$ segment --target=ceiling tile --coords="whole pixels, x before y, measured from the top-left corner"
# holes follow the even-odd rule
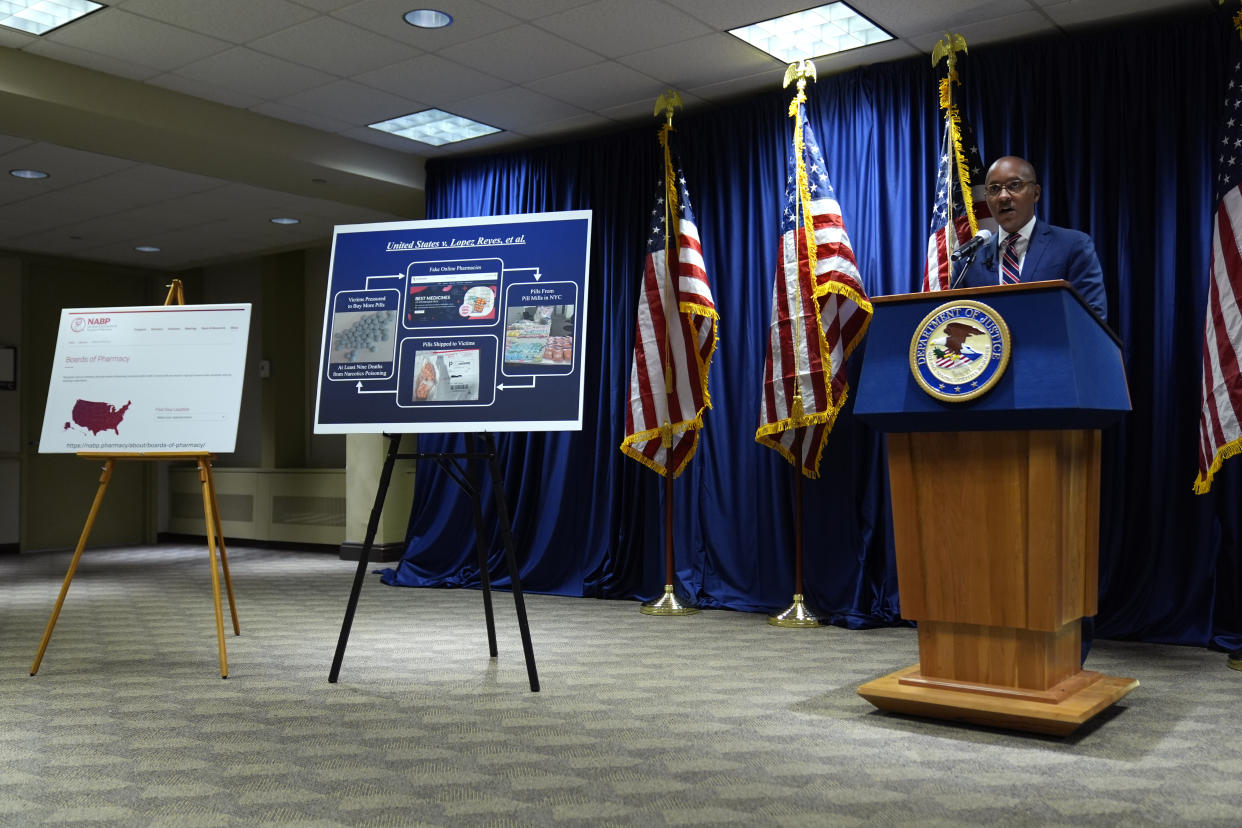
[[[334,119],[343,119],[355,126],[362,126],[428,108],[423,104],[347,80],[342,80],[284,98],[280,103],[314,112],[330,113]]]
[[[190,2],[171,2],[167,0],[126,0],[121,6],[125,11],[238,44],[245,43],[315,16],[314,11],[285,0],[194,0]]]
[[[424,101],[433,106],[450,109],[453,102],[459,99],[491,92],[509,85],[506,81],[436,55],[422,55],[388,67],[356,76],[352,80],[398,95]]]
[[[343,132],[353,127],[352,123],[339,119],[328,113],[311,111],[292,106],[279,102],[263,102],[251,107],[251,111],[293,123],[299,124],[323,131],[333,133]]]
[[[1125,16],[1129,17],[1166,12],[1180,8],[1203,7],[1203,0],[1097,0],[1091,3],[1066,0],[1036,0],[1057,25],[1068,28],[1090,24],[1111,18]]]
[[[159,74],[161,70],[152,66],[115,58],[64,44],[46,40],[37,40],[24,50],[29,53],[93,70],[134,80],[146,80]]]
[[[1011,41],[1023,38],[1055,33],[1058,29],[1037,11],[1027,11],[995,19],[984,20],[955,28],[956,32],[964,36],[968,44],[979,45]],[[925,34],[908,37],[908,41],[921,51],[930,55],[932,48],[944,35],[944,30],[935,30]]]
[[[563,119],[545,121],[528,128],[524,131],[526,135],[545,137],[556,135],[564,135],[607,127],[615,128],[616,122],[597,113],[584,113]]]
[[[600,62],[601,56],[528,24],[523,24],[442,50],[444,56],[475,67],[489,74],[504,78],[518,84],[580,68]]]
[[[363,126],[340,131],[342,136],[378,146],[413,155],[424,156],[431,155],[436,148],[429,145],[418,142],[386,132]]]
[[[7,48],[20,49],[27,47],[37,42],[39,38],[33,35],[4,27],[0,27],[0,45]]]
[[[818,4],[813,0],[765,0],[761,5],[753,0],[713,0],[707,3],[700,0],[665,0],[671,5],[678,7],[689,15],[712,27],[722,29],[735,28],[808,8]],[[848,0],[854,8],[860,10],[860,3],[853,0]],[[907,0],[902,1],[908,4],[915,5]]]
[[[28,182],[52,190],[70,186],[98,177],[138,166],[135,162],[121,159],[111,156],[74,149],[45,142],[25,143],[0,156],[0,166],[6,171],[17,168],[39,169],[49,173],[50,177],[44,180]],[[5,177],[14,181],[11,176]]]
[[[959,32],[964,27],[986,20],[1031,11],[1033,5],[1025,0],[926,0],[914,4],[906,0],[863,0],[851,3],[854,8],[893,35],[899,37],[909,37],[937,32],[938,36],[932,43],[944,36],[946,31]]]
[[[610,57],[617,57],[692,38],[711,32],[710,28],[662,0],[628,0],[624,3],[607,0],[598,0],[593,3],[541,19],[538,25],[576,44]]]
[[[32,142],[28,139],[5,135],[0,135],[0,157],[21,147],[30,145]]]
[[[104,215],[76,223],[66,232],[79,237],[87,244],[109,244],[134,237],[157,233],[193,225],[178,211],[176,200],[172,202]]]
[[[901,40],[895,40],[874,44],[865,48],[855,49],[815,59],[818,77],[825,77],[862,66],[905,59],[927,53],[921,52],[909,43]]]
[[[592,3],[595,0],[483,0],[486,4],[524,21],[530,21]]]
[[[776,67],[766,71],[751,75],[691,88],[691,92],[703,100],[718,103],[732,100],[749,95],[767,93],[782,87],[785,67]]]
[[[299,5],[304,6],[322,13],[327,13],[335,11],[357,3],[359,0],[291,0]]]
[[[588,110],[597,110],[643,100],[649,101],[653,107],[655,100],[667,86],[656,79],[616,62],[609,61],[531,82],[527,86],[536,91]]]
[[[236,47],[183,67],[176,74],[213,84],[261,99],[272,100],[326,84],[334,79],[331,75],[242,47]]]
[[[20,211],[23,219],[34,221],[50,228],[58,228],[98,214],[98,207],[85,201],[72,192],[73,187],[59,190],[53,190],[31,198],[20,200]]]
[[[506,89],[459,101],[454,109],[455,113],[502,129],[527,132],[545,122],[564,119],[584,114],[582,109],[522,87],[511,87]]]
[[[408,11],[420,5],[410,0],[363,0],[336,12],[332,16],[413,46],[424,51],[434,51],[515,25],[518,20],[493,7],[474,0],[438,0],[430,5],[453,16],[453,23],[448,27],[432,30],[415,27],[405,23],[402,16]]]
[[[318,17],[249,43],[250,48],[342,77],[347,77],[402,61],[418,53],[413,47],[340,20],[329,17]]]
[[[261,98],[216,84],[166,72],[148,80],[149,84],[207,100],[238,108],[247,109],[262,103]]]
[[[737,76],[751,75],[776,67],[785,68],[777,60],[731,35],[717,33],[619,58],[621,63],[653,76],[672,87],[689,89]]]
[[[82,24],[65,26],[44,36],[48,41],[74,47],[121,61],[147,66],[163,71],[170,71],[192,62],[229,49],[228,42],[116,9],[106,9],[84,20]]]
[[[13,204],[54,191],[48,180],[29,180],[19,179],[7,174],[9,170],[19,168],[17,164],[0,159],[0,172],[4,173],[0,177],[0,205]],[[19,210],[5,211],[5,217],[11,217],[22,218]]]

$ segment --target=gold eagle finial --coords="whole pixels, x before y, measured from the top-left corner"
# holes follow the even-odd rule
[[[816,68],[813,60],[805,59],[806,60],[796,61],[788,65],[784,78],[783,88],[787,88],[795,79],[804,83],[808,77],[813,81],[817,80]]]
[[[664,115],[666,119],[666,124],[671,126],[673,117],[675,110],[683,108],[683,102],[680,94],[676,91],[670,88],[661,93],[655,104],[654,111],[655,116]]]
[[[956,53],[960,52],[964,53],[968,52],[966,40],[963,35],[947,33],[933,48],[931,56],[933,66],[937,65],[942,58],[948,57],[948,68],[950,73],[954,72],[956,63]]]

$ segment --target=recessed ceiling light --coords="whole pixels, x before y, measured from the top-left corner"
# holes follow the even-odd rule
[[[477,122],[436,109],[430,109],[377,123],[370,124],[368,127],[434,146],[439,146],[499,132],[498,128]]]
[[[843,2],[835,2],[732,30],[729,33],[757,47],[785,63],[829,55],[892,39],[892,35],[877,26]]]
[[[453,22],[452,16],[442,11],[431,9],[415,9],[404,14],[404,20],[410,25],[421,28],[433,29],[446,27]]]
[[[103,4],[89,0],[0,0],[0,25],[38,36],[46,33],[104,7]]]
[[[274,217],[269,220],[272,224],[285,225],[295,225],[300,223],[299,219],[291,217]]]
[[[156,246],[146,245],[141,245],[134,248],[135,251],[145,253],[155,253],[160,252],[161,248]]]
[[[10,175],[17,178],[31,180],[45,179],[49,177],[48,173],[44,171],[31,169],[14,169],[10,171]]]

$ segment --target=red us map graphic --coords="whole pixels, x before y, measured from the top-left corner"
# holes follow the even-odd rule
[[[75,425],[96,435],[103,431],[111,430],[119,436],[118,426],[122,421],[132,401],[128,401],[119,408],[112,404],[105,402],[98,402],[79,399],[75,402],[71,416],[73,421],[64,423],[64,429],[69,430]]]

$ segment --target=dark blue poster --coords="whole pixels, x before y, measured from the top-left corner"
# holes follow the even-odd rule
[[[314,431],[320,433],[580,430],[582,426],[583,366],[591,211],[575,211],[479,218],[340,226],[334,235],[324,319]]]

